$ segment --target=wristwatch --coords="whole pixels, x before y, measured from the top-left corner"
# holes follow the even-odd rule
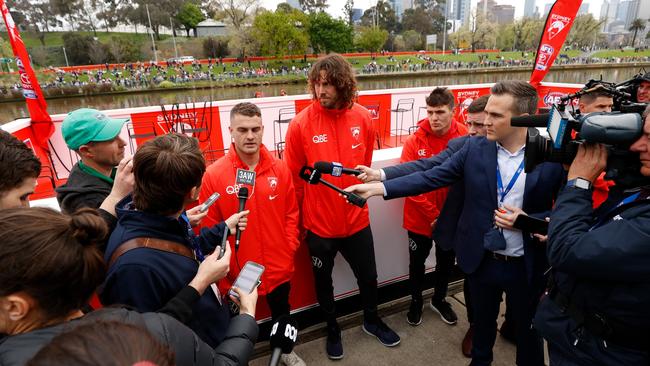
[[[591,189],[592,185],[593,184],[589,181],[583,178],[578,178],[567,181],[567,187],[572,187],[587,190]]]

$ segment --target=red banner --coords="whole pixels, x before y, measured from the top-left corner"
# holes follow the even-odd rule
[[[551,67],[558,54],[560,53],[565,40],[568,35],[577,13],[582,3],[582,0],[557,0],[551,8],[545,24],[538,48],[533,71],[531,75],[530,84],[537,88]]]
[[[17,65],[23,90],[23,96],[25,97],[31,119],[31,125],[34,132],[35,141],[34,142],[44,149],[48,149],[47,141],[54,131],[54,126],[50,116],[47,112],[47,105],[31,65],[30,59],[18,29],[4,1],[0,0],[0,6],[9,37],[16,60]]]

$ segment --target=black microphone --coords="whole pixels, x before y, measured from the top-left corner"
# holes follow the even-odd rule
[[[294,319],[287,315],[282,315],[273,325],[270,335],[269,342],[272,349],[272,353],[268,366],[275,366],[279,363],[281,354],[287,354],[291,353],[297,339],[297,325]]]
[[[319,170],[306,166],[301,169],[300,176],[301,178],[311,184],[316,184],[321,183],[337,192],[342,195],[345,196],[348,202],[354,205],[362,208],[366,204],[366,199],[354,193],[344,191],[338,187],[322,179],[321,178],[322,174]]]
[[[239,208],[238,212],[240,212],[244,211],[246,203],[247,200],[249,195],[248,188],[246,187],[241,187],[239,190],[237,195],[239,199]],[[235,245],[235,251],[237,251],[239,247],[241,235],[241,231],[238,224],[236,228]]]
[[[362,173],[362,171],[354,169],[346,168],[342,167],[342,164],[337,162],[331,162],[319,161],[314,164],[314,168],[319,171],[325,174],[329,174],[333,176],[339,177],[343,174],[354,175],[356,176]]]
[[[533,115],[529,115],[514,117],[511,118],[511,126],[516,127],[547,127],[550,114],[548,112],[543,114]]]

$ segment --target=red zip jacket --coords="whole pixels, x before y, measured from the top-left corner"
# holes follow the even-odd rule
[[[429,237],[433,236],[431,223],[437,219],[444,204],[448,192],[448,188],[441,188],[430,192],[416,196],[405,198],[403,226],[406,230]],[[413,135],[409,136],[403,146],[402,154],[400,160],[401,163],[431,157],[439,153],[447,147],[448,141],[457,137],[467,134],[467,127],[464,125],[452,120],[449,131],[444,135],[440,137],[434,135],[431,129],[428,119],[426,118],[417,123],[419,127]]]
[[[299,178],[299,172],[304,165],[311,166],[317,161],[340,162],[345,168],[353,168],[359,164],[370,166],[372,158],[374,135],[370,114],[367,109],[355,103],[350,109],[332,110],[323,108],[318,101],[314,101],[294,118],[290,124],[286,136],[286,147],[284,158],[293,174],[297,198],[302,210],[302,221],[304,228],[321,237],[334,238],[348,237],[369,225],[367,204],[363,209],[349,204],[333,190],[321,184],[312,185]],[[341,188],[360,183],[355,177],[346,175],[339,177],[323,175],[323,179]]]
[[[249,189],[249,198],[246,203],[246,209],[250,210],[247,229],[242,232],[239,250],[236,257],[234,250],[234,237],[229,237],[232,253],[229,274],[218,284],[223,293],[229,289],[241,270],[236,261],[243,267],[246,262],[250,260],[266,266],[259,289],[260,296],[266,294],[279,285],[290,280],[294,271],[294,255],[299,245],[298,236],[298,207],[296,202],[293,181],[286,163],[272,156],[262,144],[260,151],[260,160],[255,169],[256,175],[255,186]],[[237,196],[236,172],[238,168],[249,170],[238,156],[233,145],[227,154],[209,166],[203,178],[199,202],[205,201],[213,192],[218,192],[221,196],[210,208],[208,214],[202,221],[201,226],[210,227],[224,220],[238,211],[239,203]]]

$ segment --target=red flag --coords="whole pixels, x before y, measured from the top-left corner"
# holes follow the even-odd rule
[[[47,150],[48,148],[47,141],[54,131],[54,126],[50,116],[47,112],[47,105],[33,70],[31,66],[30,59],[18,29],[4,1],[0,0],[0,6],[9,37],[16,60],[17,65],[23,90],[23,96],[25,97],[31,119],[31,124],[35,139],[35,143]]]
[[[557,0],[551,8],[548,15],[538,48],[533,71],[530,80],[530,84],[536,87],[541,83],[559,53],[562,49],[562,46],[567,36],[583,0]]]

